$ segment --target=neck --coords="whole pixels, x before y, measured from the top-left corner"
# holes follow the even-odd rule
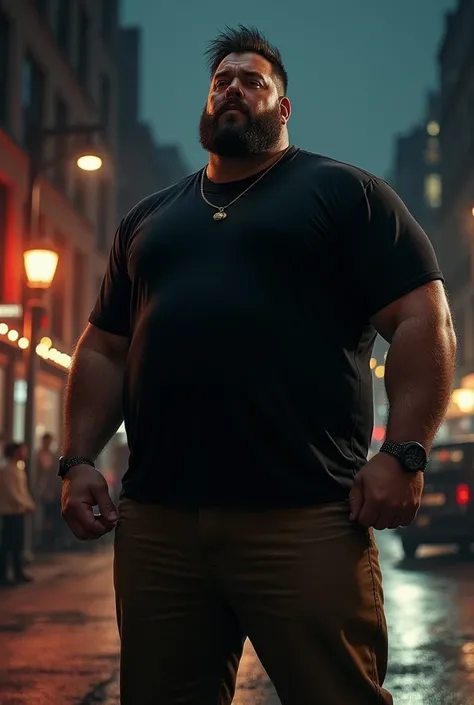
[[[242,180],[255,174],[270,166],[281,157],[283,153],[288,149],[289,145],[288,138],[280,143],[272,150],[257,155],[253,155],[241,158],[232,158],[224,157],[214,154],[209,154],[209,161],[207,169],[207,175],[210,180],[215,182],[220,183]]]

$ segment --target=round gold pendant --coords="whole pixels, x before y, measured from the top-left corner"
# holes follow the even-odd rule
[[[225,219],[226,217],[227,219],[227,215],[225,211],[218,211],[213,215],[213,219],[216,221],[220,221]]]

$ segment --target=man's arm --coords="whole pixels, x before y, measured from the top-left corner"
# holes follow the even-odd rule
[[[78,455],[96,458],[116,431],[122,420],[122,391],[125,366],[129,343],[127,338],[107,333],[90,324],[81,338],[75,351],[67,385],[65,405],[65,438],[63,450],[64,455],[71,456]]]
[[[417,441],[429,448],[448,405],[453,379],[456,349],[455,335],[442,283],[434,281],[412,291],[389,305],[373,316],[372,320],[378,331],[391,345],[386,362],[386,386],[390,409],[386,438],[398,442]],[[407,473],[400,465],[397,459],[385,453],[379,453],[372,458],[356,476],[351,493],[351,518],[366,526],[382,529],[408,525],[415,517],[420,504],[423,487],[423,473]]]
[[[64,455],[97,457],[119,426],[122,419],[122,390],[126,359],[128,352],[128,338],[104,332],[96,326],[89,325],[78,344],[70,373],[66,396]],[[62,515],[77,538],[85,540],[96,539],[113,529],[118,516],[109,494],[106,480],[100,472],[88,465],[78,465],[68,471],[63,481],[62,500]],[[94,515],[93,508],[97,504],[101,515]]]
[[[456,353],[456,339],[450,313],[443,286],[440,281],[433,281],[417,289],[393,303],[375,315],[372,322],[378,331],[391,345],[387,356],[385,372],[385,382],[389,406],[389,414],[386,436],[388,440],[401,443],[414,440],[429,448],[447,409],[452,388]]]

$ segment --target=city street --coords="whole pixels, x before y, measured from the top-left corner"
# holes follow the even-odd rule
[[[37,581],[15,591],[2,591],[0,605],[0,705],[118,705],[117,665],[118,641],[116,631],[111,576],[111,557],[109,548],[105,547],[91,554],[83,553],[59,557],[33,568]],[[460,561],[454,554],[436,549],[422,549],[420,558],[407,564],[401,563],[401,553],[396,537],[386,533],[378,537],[383,556],[387,612],[391,635],[391,659],[388,685],[394,695],[396,705],[474,705],[474,563]],[[251,648],[248,644],[240,669],[235,705],[278,705],[278,699]]]

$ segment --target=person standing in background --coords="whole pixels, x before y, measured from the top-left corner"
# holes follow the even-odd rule
[[[26,445],[12,442],[7,444],[4,451],[5,465],[0,468],[0,516],[2,520],[2,525],[0,545],[0,586],[10,586],[20,583],[30,582],[32,578],[24,573],[22,556],[24,541],[25,515],[35,511],[35,503],[29,491],[25,466],[27,458]],[[13,575],[13,581],[9,576],[9,568],[11,564]]]
[[[48,432],[43,435],[41,445],[37,453],[38,491],[38,498],[41,505],[42,515],[40,523],[41,529],[41,545],[45,548],[49,549],[53,548],[57,540],[60,529],[59,525],[60,515],[60,499],[61,487],[57,477],[56,470],[58,460],[58,456],[52,451],[54,436]]]

